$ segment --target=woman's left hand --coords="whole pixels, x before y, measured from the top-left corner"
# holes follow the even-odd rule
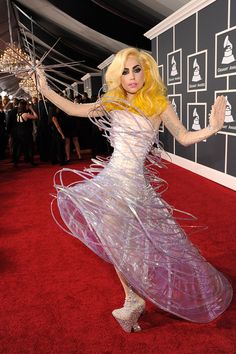
[[[211,113],[209,119],[209,128],[214,131],[217,132],[222,129],[224,122],[225,118],[226,102],[227,104],[226,98],[222,95],[223,96],[218,96],[215,101],[214,105],[212,105],[212,108]]]

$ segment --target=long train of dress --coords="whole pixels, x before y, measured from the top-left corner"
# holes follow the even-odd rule
[[[57,201],[61,216],[70,233],[79,239],[102,258],[116,266],[138,293],[151,301],[161,308],[180,317],[195,322],[203,323],[211,321],[220,315],[230,304],[232,297],[232,287],[224,275],[207,262],[188,238],[173,215],[173,209],[161,198],[161,194],[158,189],[161,184],[161,179],[145,167],[145,160],[149,159],[154,164],[159,162],[154,155],[148,155],[157,137],[157,130],[145,116],[141,113],[136,114],[124,109],[117,109],[98,119],[92,119],[105,133],[111,141],[114,151],[107,164],[98,159],[87,169],[83,171],[73,170],[66,168],[59,171],[55,177],[55,187],[57,191]],[[68,171],[78,175],[80,181],[66,186],[63,182],[63,174]],[[188,213],[183,213],[182,218],[189,218]]]

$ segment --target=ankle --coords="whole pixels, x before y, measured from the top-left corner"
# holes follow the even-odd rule
[[[125,304],[129,302],[135,302],[139,301],[138,302],[143,300],[144,301],[142,297],[140,296],[135,292],[133,290],[130,286],[129,288],[126,292],[125,297]]]

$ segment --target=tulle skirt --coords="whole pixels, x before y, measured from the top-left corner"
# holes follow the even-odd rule
[[[151,301],[159,307],[182,318],[195,322],[204,323],[211,321],[220,315],[230,304],[232,297],[232,288],[226,277],[205,260],[198,250],[187,237],[180,224],[185,219],[193,219],[190,215],[184,212],[175,214],[175,210],[164,201],[158,188],[154,188],[153,184],[161,185],[162,180],[158,177],[150,183],[150,174],[148,169],[136,170],[128,167],[122,168],[112,160],[107,164],[102,161],[97,161],[97,168],[94,164],[84,171],[65,169],[58,172],[55,181],[55,186],[57,190],[57,203],[62,218],[67,227],[67,231],[80,240],[95,253],[106,261],[112,263],[124,276],[129,284],[140,294]],[[63,175],[69,172],[77,175],[78,181],[70,185],[65,185],[63,181]],[[102,171],[99,167],[105,167]]]

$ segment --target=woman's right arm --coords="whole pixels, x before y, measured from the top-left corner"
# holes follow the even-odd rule
[[[97,108],[99,107],[99,105],[95,103],[79,104],[71,102],[70,100],[63,97],[58,94],[50,88],[47,84],[46,78],[44,73],[42,69],[37,68],[36,71],[36,81],[40,92],[57,107],[59,108],[70,116],[87,117],[90,111],[92,111]],[[99,110],[95,110],[92,115],[95,116],[99,116]]]
[[[58,122],[57,117],[53,115],[52,117],[52,121],[56,128],[59,134],[61,135],[62,139],[66,139],[65,138],[64,134]]]

